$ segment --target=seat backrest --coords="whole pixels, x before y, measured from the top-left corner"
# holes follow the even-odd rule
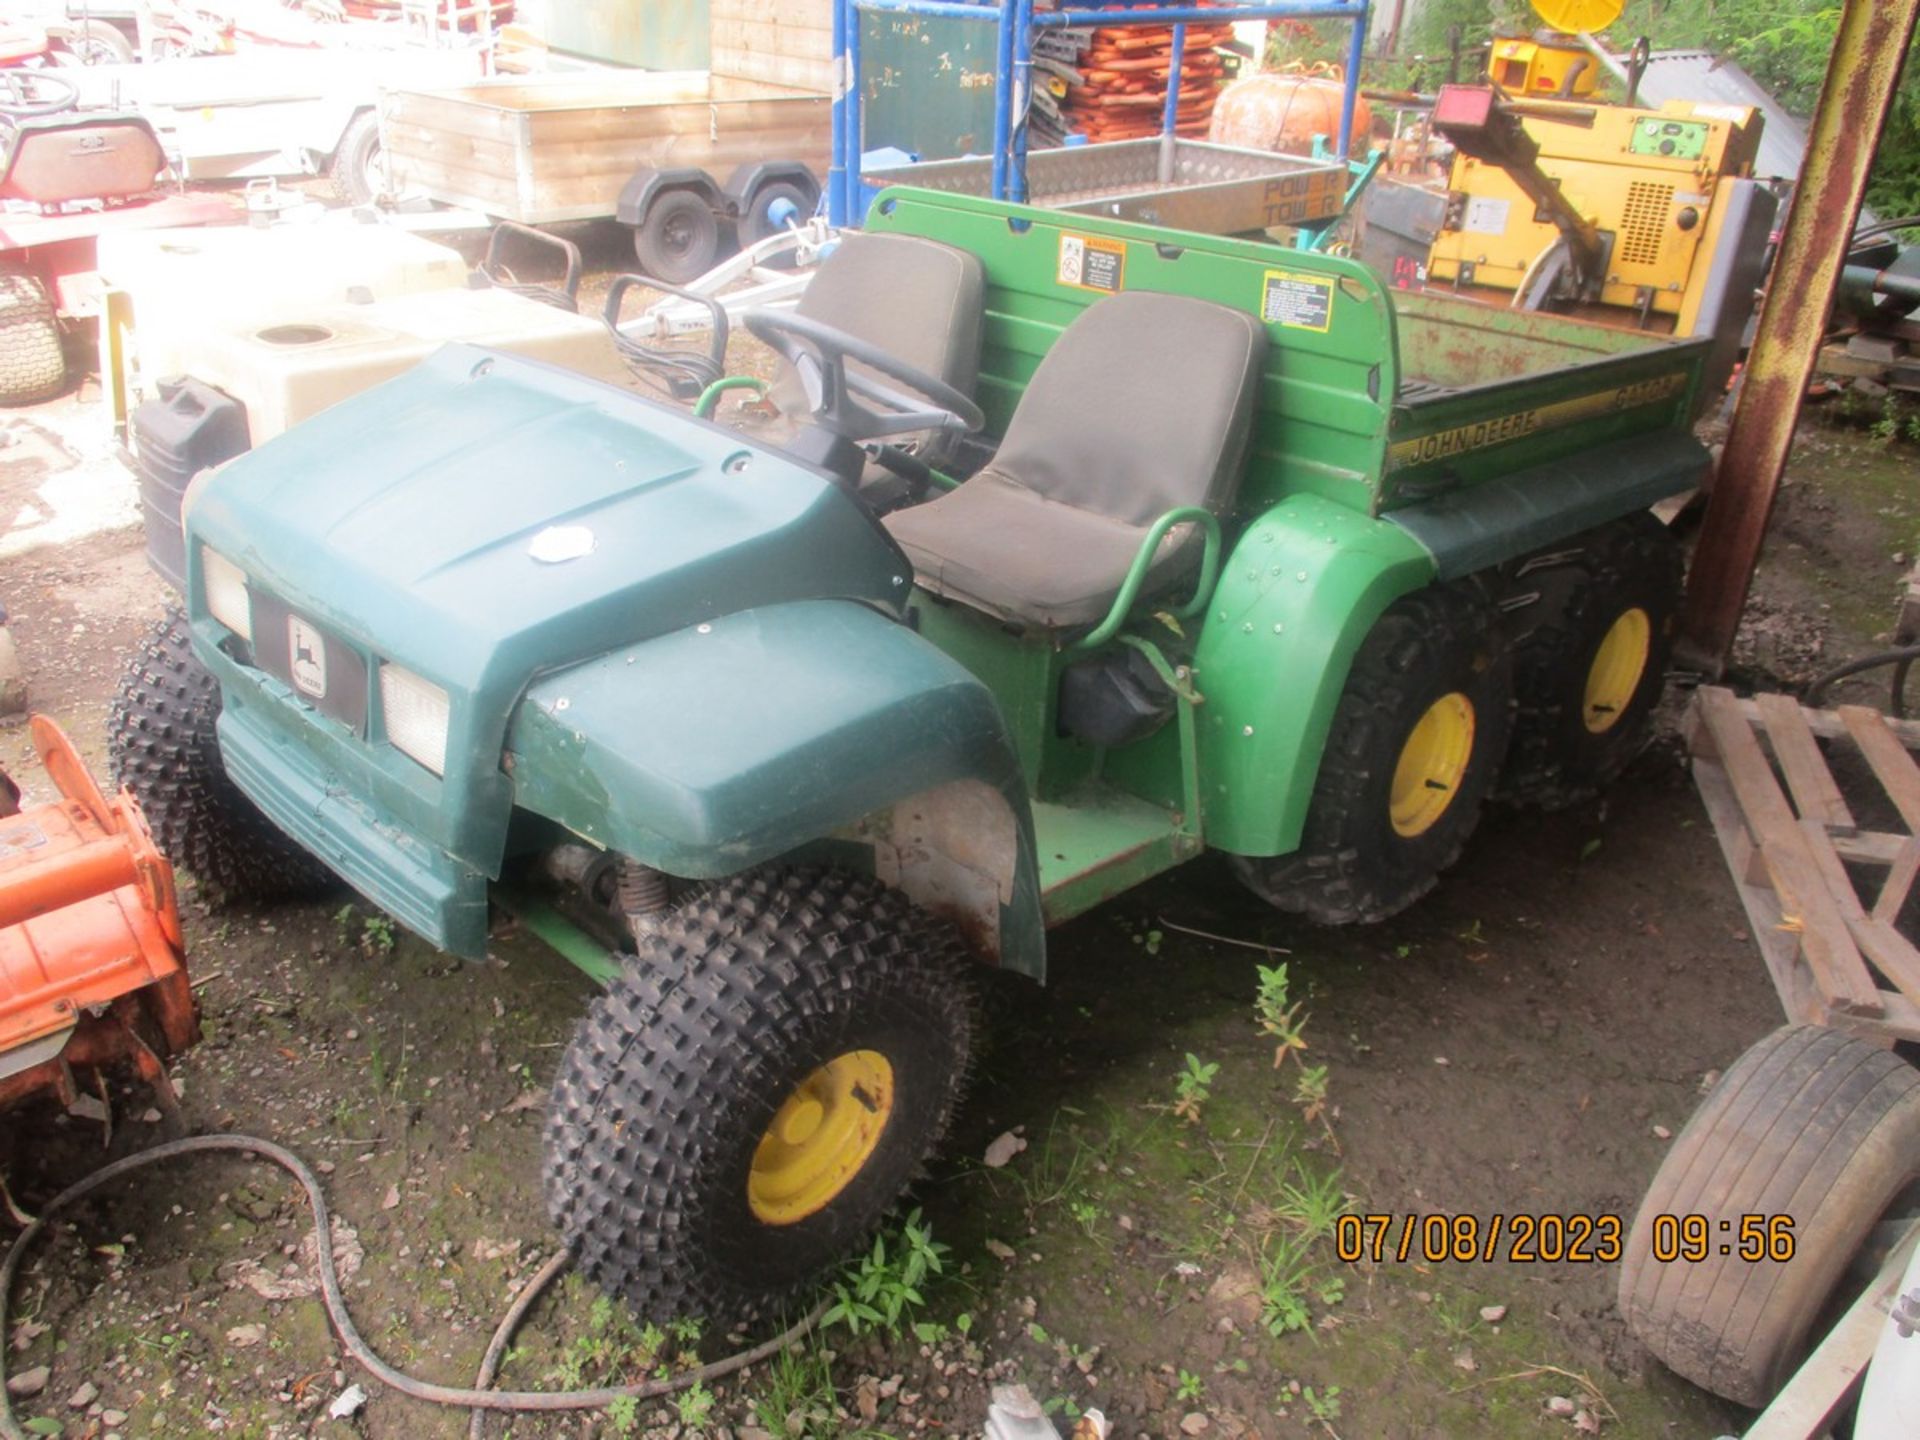
[[[890,354],[971,395],[978,376],[984,306],[984,267],[977,256],[925,238],[891,234],[847,233],[812,278],[796,307],[797,313],[871,342]],[[771,389],[773,402],[786,416],[804,416],[808,408],[798,379],[785,364]]]
[[[1156,292],[1128,291],[1096,301],[1063,330],[1034,372],[989,469],[1053,501],[1140,526],[1178,506],[1199,505],[1220,513],[1231,505],[1247,453],[1267,345],[1265,325],[1251,313],[1206,301]]]
[[[0,198],[50,205],[82,200],[125,200],[152,192],[166,166],[166,158],[150,123],[138,115],[76,111],[12,121],[0,160]]]

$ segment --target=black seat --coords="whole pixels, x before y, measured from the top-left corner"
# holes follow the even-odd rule
[[[1219,514],[1231,505],[1248,447],[1267,343],[1264,325],[1252,314],[1206,301],[1152,292],[1127,292],[1094,302],[1064,330],[1035,371],[991,465],[963,485],[928,504],[890,514],[883,522],[913,562],[919,586],[1005,620],[1050,630],[1091,625],[1106,616],[1154,520],[1177,507],[1198,506]],[[1159,546],[1143,596],[1166,590],[1197,565],[1203,546],[1197,525],[1176,526]]]
[[[809,283],[795,312],[863,339],[970,396],[977,380],[984,306],[985,270],[978,256],[941,243],[913,236],[861,232],[846,234]],[[788,420],[803,421],[810,411],[801,385],[791,366],[783,365],[770,391],[773,402]],[[923,458],[937,465],[946,442],[940,440],[921,450]]]

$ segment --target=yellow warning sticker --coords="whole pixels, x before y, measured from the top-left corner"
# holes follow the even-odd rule
[[[1263,278],[1261,318],[1268,322],[1325,333],[1331,328],[1334,281],[1323,276],[1279,270],[1266,270]]]
[[[1117,293],[1123,288],[1126,253],[1124,242],[1112,239],[1062,232],[1059,242],[1057,280],[1063,285],[1104,293]]]

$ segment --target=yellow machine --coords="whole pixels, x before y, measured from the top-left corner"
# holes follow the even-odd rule
[[[1751,179],[1764,117],[1749,107],[1681,101],[1653,109],[1633,105],[1634,72],[1626,105],[1607,104],[1595,94],[1600,67],[1579,36],[1603,29],[1619,17],[1622,0],[1533,0],[1533,7],[1550,27],[1527,39],[1498,39],[1489,58],[1490,87],[1448,86],[1436,107],[1431,128],[1456,146],[1446,201],[1427,259],[1425,282],[1517,308],[1566,310],[1602,321],[1686,334],[1711,333],[1751,297],[1740,290],[1758,281],[1775,206],[1771,193]]]
[[[1429,255],[1428,284],[1506,293],[1526,309],[1561,302],[1618,307],[1635,313],[1642,324],[1690,333],[1712,258],[1728,243],[1727,224],[1749,221],[1748,207],[1727,203],[1752,191],[1750,177],[1763,121],[1752,108],[1674,101],[1657,110],[1553,101],[1508,102],[1507,106],[1538,152],[1528,159],[1565,204],[1560,216],[1539,202],[1511,157],[1482,158],[1459,148],[1451,173],[1446,217]],[[1570,219],[1591,227],[1599,241],[1598,269],[1582,283],[1570,285],[1559,260],[1567,248]],[[1741,234],[1732,243],[1750,245],[1753,237]]]
[[[1487,75],[1511,96],[1571,99],[1590,98],[1596,91],[1600,72],[1592,56],[1577,38],[1554,31],[1543,31],[1531,37],[1498,37],[1492,42]]]
[[[1489,57],[1487,76],[1511,98],[1583,99],[1596,93],[1599,69],[1580,39],[1580,32],[1597,32],[1614,23],[1622,10],[1622,0],[1532,0],[1532,7],[1550,27],[1529,37],[1495,37]]]

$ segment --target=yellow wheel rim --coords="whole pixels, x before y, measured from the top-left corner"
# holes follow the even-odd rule
[[[893,1106],[894,1080],[892,1064],[879,1052],[862,1050],[845,1053],[814,1071],[786,1098],[756,1147],[748,1182],[749,1205],[757,1219],[771,1225],[794,1224],[822,1210],[846,1187],[870,1159],[886,1127]]]
[[[1638,691],[1650,656],[1651,622],[1646,610],[1636,607],[1622,612],[1609,628],[1595,654],[1587,676],[1582,714],[1586,729],[1593,734],[1604,733],[1617,723]]]
[[[1474,707],[1465,694],[1452,691],[1436,700],[1424,713],[1404,742],[1394,773],[1390,796],[1390,817],[1394,829],[1401,837],[1415,838],[1430,829],[1450,807],[1471,757],[1475,728]]]

